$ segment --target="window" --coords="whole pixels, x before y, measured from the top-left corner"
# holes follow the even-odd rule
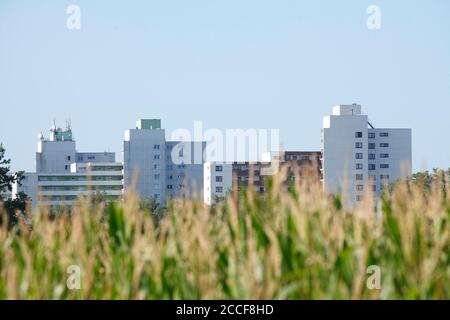
[[[70,166],[66,165],[65,166],[65,170],[68,170],[68,167]]]
[[[362,132],[355,132],[355,138],[362,138],[363,136]]]
[[[223,187],[216,187],[216,193],[222,193],[223,191]]]
[[[363,174],[356,174],[356,180],[363,180]]]
[[[376,155],[372,153],[371,153],[368,155],[370,161],[371,160],[375,160],[376,159]]]
[[[357,163],[356,166],[357,171],[358,170],[362,170],[363,168],[363,164],[361,163]]]
[[[384,148],[385,147],[389,147],[389,143],[380,143],[380,147]]]
[[[169,185],[168,184],[167,189],[172,190],[173,189],[173,185]]]
[[[363,154],[361,153],[356,153],[355,156],[356,159],[363,159]]]
[[[383,180],[388,180],[389,179],[389,175],[386,175],[382,174],[381,176],[380,174],[380,179]]]
[[[380,168],[383,169],[388,169],[389,168],[389,164],[380,164]]]
[[[71,156],[67,156],[67,161],[71,161]]]
[[[355,144],[355,148],[360,149],[364,148],[363,147],[363,143],[361,142],[356,142]]]
[[[159,160],[160,159],[160,155],[154,155],[154,160]]]
[[[369,175],[369,181],[376,181],[376,175]]]
[[[376,185],[372,185],[371,187],[371,191],[373,192],[377,192],[375,191],[377,190]]]
[[[160,150],[160,145],[154,145],[154,150]]]
[[[380,153],[380,158],[389,158],[389,154],[385,153],[381,154]]]
[[[159,180],[160,178],[160,174],[155,174],[154,177],[155,180]]]
[[[356,196],[356,201],[359,202],[362,200],[362,197],[359,195]]]
[[[388,137],[389,135],[389,133],[387,132],[380,132],[380,137]]]
[[[375,164],[369,164],[369,170],[376,170],[376,168]]]
[[[222,182],[223,181],[223,177],[221,176],[216,176],[216,182]]]
[[[222,172],[223,170],[223,166],[219,165],[218,164],[215,168],[215,171],[218,172]]]
[[[368,146],[369,149],[375,149],[375,145],[376,147],[375,143],[369,143]]]
[[[360,184],[358,185],[356,185],[356,190],[359,191],[364,191],[364,186]]]
[[[368,138],[370,139],[374,139],[375,137],[375,133],[374,132],[370,132],[369,134],[368,132]]]

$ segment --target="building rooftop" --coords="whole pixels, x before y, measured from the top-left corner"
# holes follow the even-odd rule
[[[355,104],[351,104],[353,105],[342,105],[334,106],[332,115],[337,116],[344,116],[360,115],[362,114],[361,109],[361,105]]]
[[[136,125],[136,129],[141,130],[150,130],[161,129],[161,119],[141,119],[137,121]]]

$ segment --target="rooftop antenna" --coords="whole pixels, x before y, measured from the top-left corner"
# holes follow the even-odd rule
[[[67,131],[71,131],[71,120],[69,119],[70,120],[66,120],[66,129]]]
[[[53,124],[50,130],[51,132],[55,132],[56,130],[56,122],[54,118],[53,123]]]

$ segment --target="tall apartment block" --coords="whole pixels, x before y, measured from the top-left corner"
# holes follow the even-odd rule
[[[123,186],[122,163],[115,163],[115,154],[110,152],[77,152],[76,143],[73,139],[72,131],[69,125],[64,130],[53,125],[50,130],[50,135],[47,140],[41,133],[38,138],[38,150],[36,154],[36,172],[26,172],[21,186],[17,182],[13,187],[13,197],[17,197],[18,193],[23,192],[31,198],[33,207],[44,205],[56,206],[61,205],[72,205],[79,195],[88,195],[99,191],[107,198],[114,200],[120,198],[123,192]]]
[[[324,117],[322,134],[323,168],[323,181],[325,190],[332,193],[341,191],[347,194],[352,202],[360,201],[367,191],[379,194],[384,186],[411,174],[412,162],[411,129],[376,128],[370,123],[367,115],[362,114],[361,105],[353,104],[351,105],[339,105],[334,107],[331,115]]]
[[[124,184],[125,190],[133,188],[143,198],[154,198],[160,203],[166,203],[167,199],[179,196],[200,197],[203,186],[203,153],[206,145],[204,142],[166,141],[165,130],[161,128],[161,119],[142,119],[137,121],[135,129],[126,130],[123,146],[124,160]]]

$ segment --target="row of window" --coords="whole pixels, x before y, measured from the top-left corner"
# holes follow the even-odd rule
[[[371,160],[375,160],[376,158],[376,154],[372,154],[372,153],[368,155],[370,161]],[[389,154],[385,153],[383,153],[378,156],[381,158],[389,158]]]
[[[363,170],[363,164],[361,163],[356,163],[356,169],[359,170]],[[374,164],[369,164],[368,167],[369,170],[376,170],[376,165]],[[387,169],[389,168],[389,164],[380,164],[380,169]],[[358,157],[357,159],[359,159]]]
[[[308,155],[286,155],[286,160],[289,161],[295,160],[310,161],[311,159],[312,158]]]
[[[123,169],[122,166],[93,166],[89,169],[92,171],[121,171]]]
[[[364,190],[364,185],[358,184],[360,185],[356,185],[356,191],[361,192],[365,191]],[[370,191],[375,192],[377,191],[377,185],[371,185],[369,186],[370,190]],[[380,186],[380,190],[382,190],[388,185],[384,184],[381,184]]]
[[[355,159],[363,159],[363,153],[356,153],[355,155]],[[368,156],[369,160],[375,160],[376,158],[376,154],[370,153]],[[389,154],[387,153],[382,153],[378,156],[380,156],[380,158],[389,158]]]
[[[45,191],[90,191],[94,190],[105,191],[122,190],[122,186],[120,185],[116,185],[118,186],[42,186],[41,185],[40,190]]]
[[[84,157],[82,156],[78,156],[77,160],[81,162],[84,161]],[[87,159],[88,160],[94,160],[96,159],[95,156],[91,155],[92,156],[88,156]],[[71,156],[67,156],[67,161],[71,161]]]
[[[175,165],[171,164],[173,165],[168,165],[166,166],[167,170],[174,170],[175,168],[182,169],[183,169],[187,166],[184,164]]]
[[[184,179],[184,175],[177,175],[177,179]],[[174,176],[172,175],[170,175],[169,178],[169,180],[173,180]]]
[[[369,132],[368,134],[368,138],[370,139],[374,139],[376,137],[375,132]],[[363,133],[361,132],[355,132],[355,138],[363,138]],[[389,137],[389,133],[387,132],[380,132],[379,135],[381,137]]]
[[[117,181],[122,180],[122,176],[77,176],[73,175],[75,176],[39,176],[38,180],[41,181]]]
[[[358,149],[362,149],[363,147],[363,143],[361,142],[356,142],[355,144],[355,148]],[[381,148],[387,148],[389,147],[389,143],[380,143],[379,146]],[[368,145],[368,149],[374,149],[376,148],[376,144],[374,143],[369,143]]]
[[[173,188],[174,190],[173,185],[167,185],[167,189],[169,190],[173,190]],[[178,189],[183,189],[184,187],[184,185],[180,184],[182,185],[178,185]]]
[[[67,195],[63,196],[43,196],[40,198],[44,201],[74,201],[78,199],[78,196],[72,195]],[[108,200],[113,201],[118,200],[120,196],[116,195],[104,195],[102,196]]]
[[[381,180],[389,180],[389,175],[383,174],[381,174],[380,177]],[[363,180],[363,174],[356,174],[355,177],[357,181]],[[369,175],[369,181],[375,181],[376,179],[376,175]]]

